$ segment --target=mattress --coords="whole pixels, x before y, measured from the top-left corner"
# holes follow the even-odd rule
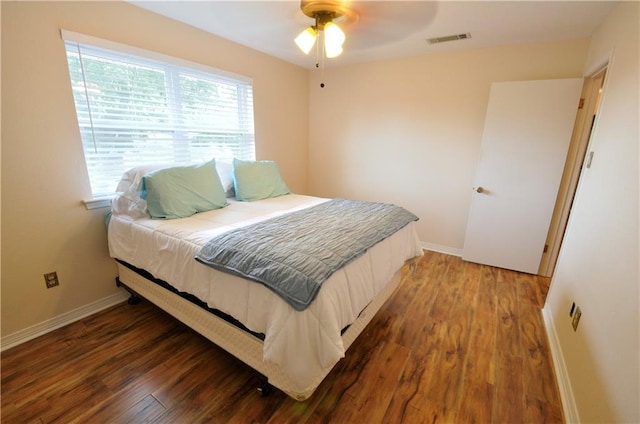
[[[423,254],[413,222],[373,247],[330,277],[324,284],[314,302],[305,311],[296,311],[277,295],[261,284],[219,271],[197,262],[194,258],[196,252],[214,236],[230,230],[325,202],[329,199],[292,194],[253,202],[238,202],[231,200],[226,208],[196,214],[187,218],[171,220],[135,219],[126,215],[113,215],[109,224],[109,248],[111,256],[148,271],[156,278],[168,282],[178,290],[195,296],[209,306],[232,316],[253,332],[264,334],[263,361],[276,365],[285,371],[297,391],[304,392],[331,369],[346,353],[340,331],[354,322],[360,313],[387,284],[406,260]]]

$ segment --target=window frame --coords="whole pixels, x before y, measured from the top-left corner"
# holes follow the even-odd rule
[[[253,106],[253,79],[248,77],[198,63],[141,48],[63,29],[59,32],[65,45],[65,57],[68,71],[70,71],[67,55],[67,49],[66,42],[83,44],[100,49],[110,50],[122,55],[130,55],[134,58],[159,62],[172,66],[180,67],[198,73],[204,73],[223,80],[227,79],[234,84],[245,84],[251,87],[251,104],[250,109],[242,109],[251,111],[250,129],[249,133],[252,137],[252,152],[255,160],[255,118]],[[91,198],[83,201],[87,209],[108,207],[115,192],[107,194],[94,194],[92,186]],[[84,141],[80,135],[85,165],[89,179],[91,180],[85,150]],[[76,100],[74,96],[74,110],[78,119]],[[78,122],[78,129],[81,130]]]

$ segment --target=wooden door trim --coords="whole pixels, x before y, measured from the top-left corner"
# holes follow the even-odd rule
[[[550,277],[554,272],[572,205],[584,162],[601,95],[598,91],[603,88],[608,63],[599,66],[591,75],[586,77],[581,95],[583,107],[578,110],[565,166],[546,242],[547,248],[543,254],[538,272],[539,275]]]

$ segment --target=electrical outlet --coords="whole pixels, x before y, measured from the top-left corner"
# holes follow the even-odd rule
[[[581,311],[580,306],[576,307],[574,315],[572,321],[572,326],[574,330],[575,331],[576,331],[582,314]]]
[[[47,288],[51,288],[59,285],[59,282],[58,277],[56,272],[52,272],[48,273],[44,273],[44,277]]]

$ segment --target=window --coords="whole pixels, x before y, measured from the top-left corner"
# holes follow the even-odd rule
[[[252,81],[247,78],[228,74],[218,70],[151,52],[63,30],[71,83],[87,169],[94,198],[108,196],[114,193],[119,180],[125,171],[135,166],[153,163],[182,165],[208,160],[214,157],[218,160],[237,158],[247,160],[255,160]]]

